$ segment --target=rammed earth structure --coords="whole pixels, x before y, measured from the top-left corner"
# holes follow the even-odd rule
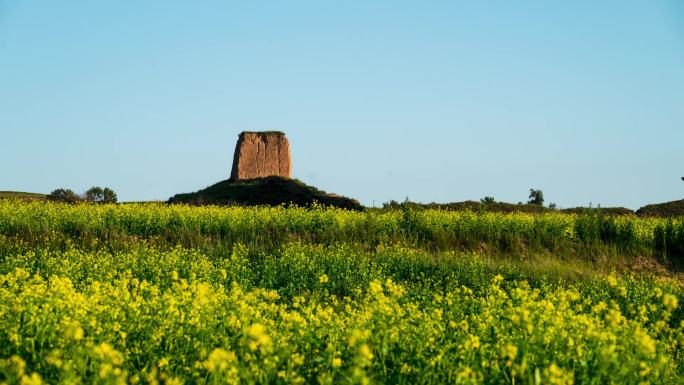
[[[289,143],[284,133],[276,131],[254,132],[245,131],[240,134],[236,145],[230,179],[234,181],[277,176],[291,178],[291,160]]]

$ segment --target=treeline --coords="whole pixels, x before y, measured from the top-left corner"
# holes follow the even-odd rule
[[[494,201],[492,197],[486,197],[479,201],[468,201],[448,203],[420,203],[408,201],[399,202],[393,200],[384,204],[380,210],[399,210],[409,208],[413,210],[428,210],[432,209],[443,210],[485,212],[491,212],[512,213],[516,212],[527,213],[548,213],[557,212],[573,214],[585,214],[594,213],[606,215],[634,215],[642,217],[677,217],[684,216],[684,200],[670,202],[658,204],[653,204],[645,206],[635,211],[624,207],[588,207],[558,208],[554,205],[548,206],[520,202],[516,204],[503,202]]]
[[[107,203],[117,203],[117,194],[111,189],[107,187],[104,188],[95,186],[89,189],[82,194],[78,194],[71,190],[62,188],[54,190],[47,196],[48,199],[55,202],[72,203],[85,202],[106,204]]]
[[[633,215],[636,213],[628,208],[620,207],[579,207],[562,209],[534,204],[521,202],[516,204],[503,202],[499,202],[485,199],[491,197],[487,197],[480,201],[468,201],[448,203],[419,203],[408,201],[401,202],[393,201],[383,204],[383,209],[399,209],[408,208],[416,210],[427,210],[432,209],[443,210],[464,211],[468,210],[476,212],[491,212],[512,213],[516,212],[527,213],[550,213],[555,212],[581,214],[588,213],[600,213],[614,215]]]

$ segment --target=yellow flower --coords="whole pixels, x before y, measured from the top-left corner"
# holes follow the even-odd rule
[[[26,367],[26,364],[24,360],[20,357],[16,355],[13,355],[10,359],[10,360],[14,365],[16,367],[16,371],[19,376],[23,375]]]
[[[479,348],[480,346],[480,340],[478,336],[470,335],[464,345],[466,349],[472,349],[474,350]]]
[[[77,327],[74,331],[73,336],[74,340],[76,340],[77,341],[82,339],[84,335],[84,332],[82,328],[81,327]]]
[[[472,378],[474,377],[474,372],[468,367],[466,367],[459,370],[456,375],[458,379],[462,380]]]
[[[369,290],[372,295],[379,295],[383,293],[383,289],[382,284],[379,280],[374,280],[370,282],[369,286]]]
[[[21,385],[41,385],[43,382],[39,374],[38,374],[34,372],[29,376],[22,376],[21,381]]]
[[[368,362],[372,361],[374,357],[370,348],[367,344],[362,344],[359,348],[359,356],[364,360]]]
[[[667,309],[672,310],[676,309],[678,306],[678,300],[676,296],[669,294],[664,294],[663,297],[663,303]]]
[[[501,351],[501,355],[506,361],[506,366],[511,366],[514,360],[517,355],[518,349],[515,345],[509,344],[508,344],[503,347]]]
[[[123,355],[115,349],[109,344],[104,342],[99,345],[95,347],[93,351],[98,358],[104,362],[110,363],[116,366],[123,364]]]
[[[332,367],[335,368],[339,368],[342,364],[342,360],[339,358],[333,358],[332,363]]]
[[[245,333],[250,340],[249,344],[248,344],[251,350],[255,350],[259,347],[264,348],[270,347],[271,343],[271,339],[266,333],[266,329],[264,325],[259,323],[256,323],[249,326],[245,331]]]
[[[210,373],[219,372],[224,370],[229,367],[230,364],[236,361],[236,357],[235,353],[219,348],[212,350],[207,359],[203,364],[204,368],[206,368]]]
[[[84,331],[81,327],[80,324],[76,321],[72,321],[66,328],[64,332],[66,338],[71,339],[77,341],[81,340],[84,336]]]
[[[558,367],[554,362],[548,368],[544,370],[544,376],[548,379],[548,383],[556,385],[572,385],[574,382],[574,380],[572,372],[567,372]]]
[[[323,284],[327,283],[329,280],[329,278],[327,274],[324,274],[319,277],[319,282]]]
[[[636,342],[642,353],[649,356],[655,354],[656,348],[656,342],[645,332],[641,329],[636,329],[633,335]]]
[[[354,329],[348,338],[348,343],[350,347],[354,347],[361,340],[367,339],[371,333],[367,330],[363,330]]]
[[[625,286],[621,286],[618,288],[620,296],[625,297],[627,296],[628,291],[626,287]]]

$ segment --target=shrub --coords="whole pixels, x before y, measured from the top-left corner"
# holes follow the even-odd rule
[[[494,203],[496,202],[494,197],[488,196],[486,196],[479,201],[483,204],[489,204]]]
[[[70,203],[74,203],[78,202],[82,200],[82,198],[72,190],[60,188],[52,191],[48,196],[48,199],[59,202]]]

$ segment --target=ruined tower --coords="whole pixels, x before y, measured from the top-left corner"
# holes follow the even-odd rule
[[[291,163],[289,143],[283,132],[266,131],[264,132],[253,132],[245,131],[240,134],[235,149],[230,180],[241,180],[259,178],[271,176],[291,177]]]

